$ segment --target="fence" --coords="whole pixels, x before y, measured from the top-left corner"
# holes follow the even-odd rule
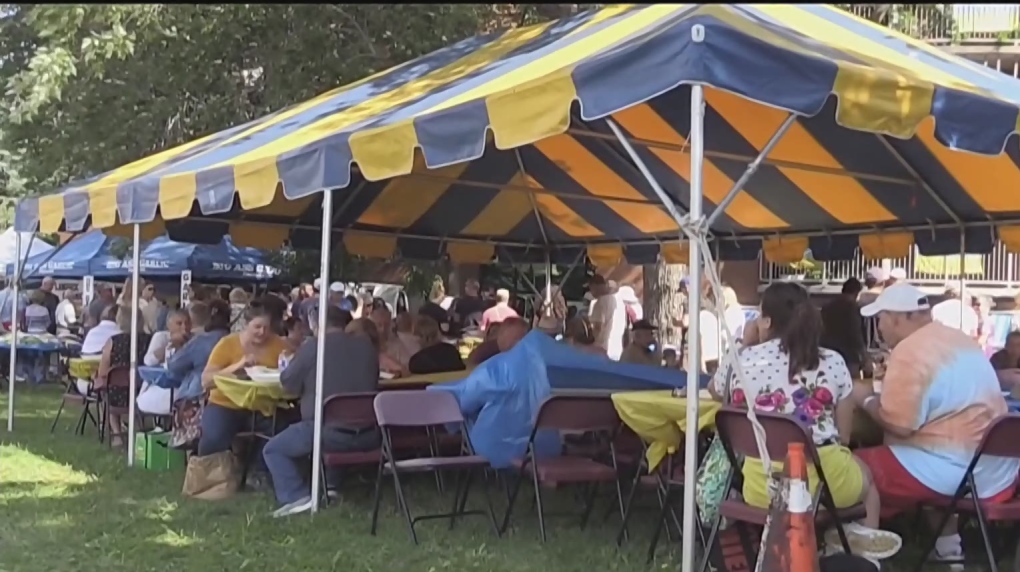
[[[913,37],[938,44],[996,43],[1020,43],[1020,4],[847,4],[835,4],[840,8]]]

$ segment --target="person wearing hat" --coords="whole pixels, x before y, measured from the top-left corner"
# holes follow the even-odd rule
[[[881,394],[867,384],[856,384],[854,393],[858,406],[878,423],[886,433],[884,446],[857,450],[856,454],[868,467],[881,499],[884,517],[952,496],[964,478],[987,429],[995,419],[1008,413],[994,369],[973,337],[960,330],[934,320],[927,295],[909,283],[899,282],[883,290],[873,303],[860,309],[864,317],[877,317],[879,331],[892,350],[886,361]],[[1004,502],[1014,497],[1020,460],[984,455],[974,465],[973,475],[977,496],[985,503]],[[938,560],[955,560],[962,556],[961,542],[954,517],[939,534],[932,558]],[[930,524],[938,527],[939,515],[931,514]]]
[[[979,332],[979,317],[972,307],[969,296],[962,296],[957,284],[946,283],[944,293],[944,300],[932,307],[931,314],[933,320],[947,326],[961,331],[966,335],[976,338]]]
[[[647,320],[642,319],[633,323],[629,344],[623,351],[620,358],[620,362],[644,365],[662,366],[662,355],[656,339],[657,328]]]

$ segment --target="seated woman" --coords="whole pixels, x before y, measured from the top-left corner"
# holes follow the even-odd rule
[[[1000,385],[1003,390],[1011,390],[1015,387],[1020,385],[1020,331],[1011,331],[1007,336],[1005,342],[1005,347],[992,355],[990,359],[992,365],[996,372]]]
[[[112,311],[119,321],[118,325],[122,333],[111,336],[104,347],[95,379],[94,389],[98,391],[105,390],[105,398],[110,405],[116,407],[129,407],[129,388],[122,386],[107,387],[108,379],[111,372],[118,369],[129,369],[132,365],[131,347],[132,343],[131,330],[131,310],[119,309],[113,306]],[[120,415],[110,415],[108,421],[112,447],[119,447],[125,445],[123,421]],[[139,315],[134,364],[142,363],[150,341],[150,336],[141,331],[142,325]]]
[[[246,367],[259,366],[276,369],[280,355],[287,347],[285,341],[273,331],[273,317],[261,303],[253,302],[248,308],[245,315],[246,325],[242,332],[229,334],[219,340],[210,355],[202,375],[202,388],[209,393],[208,403],[202,413],[201,426],[202,431],[197,453],[201,457],[230,450],[237,433],[246,428],[252,419],[252,412],[239,408],[216,388],[214,376],[243,374]],[[260,419],[263,423],[268,420]],[[227,314],[229,321],[229,308]]]
[[[472,349],[467,359],[467,366],[472,367],[480,365],[490,358],[498,354],[500,350],[497,341],[502,325],[497,323],[491,325],[484,333],[484,340]]]
[[[432,317],[422,314],[415,319],[414,326],[414,333],[421,343],[421,349],[411,357],[408,363],[408,369],[411,374],[425,374],[461,371],[466,369],[465,365],[456,346],[444,342],[438,324]]]
[[[42,290],[34,290],[29,297],[29,304],[25,310],[24,324],[26,333],[32,335],[46,335],[51,325],[50,313],[45,306],[47,293]],[[45,381],[50,354],[42,352],[25,352],[18,361],[19,376],[27,379],[34,383],[38,384]]]
[[[149,348],[144,357],[145,366],[157,366],[162,365],[178,351],[182,349],[189,339],[191,327],[190,318],[187,312],[183,310],[174,310],[167,317],[167,331],[154,334],[150,340]],[[137,406],[140,411],[154,415],[169,415],[171,410],[173,390],[145,383],[142,387],[136,401]]]
[[[811,303],[807,291],[797,284],[784,282],[770,284],[761,297],[761,312],[756,328],[748,328],[744,334],[745,343],[753,345],[743,348],[738,356],[744,377],[738,381],[734,368],[719,369],[708,389],[720,401],[727,395],[734,406],[754,405],[756,410],[791,415],[810,427],[814,442],[837,509],[864,502],[867,514],[862,524],[876,530],[879,525],[880,500],[869,470],[846,446],[851,436],[854,417],[853,383],[843,358],[837,353],[819,346],[823,328],[819,310]],[[769,504],[767,477],[761,460],[749,458],[742,464],[744,501],[753,506],[767,508]],[[813,492],[817,485],[817,477],[812,466],[809,470],[809,484]]]
[[[605,350],[596,344],[595,332],[593,327],[587,317],[578,316],[573,318],[567,323],[564,339],[567,344],[583,352],[597,355],[606,356]]]
[[[88,331],[83,341],[81,351],[81,356],[96,356],[101,354],[110,338],[122,332],[116,322],[117,306],[113,304],[107,306],[100,312],[99,323]],[[77,379],[76,383],[79,393],[87,396],[92,386],[92,380]]]
[[[308,326],[305,321],[293,317],[287,318],[283,321],[283,327],[286,334],[284,340],[287,346],[286,352],[290,354],[295,353],[300,346],[304,343],[308,335]]]
[[[409,312],[402,312],[397,314],[395,320],[395,326],[396,336],[412,356],[417,353],[422,349],[422,342],[415,333],[415,316]]]

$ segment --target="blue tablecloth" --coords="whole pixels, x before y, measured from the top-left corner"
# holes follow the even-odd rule
[[[60,351],[62,347],[61,342],[53,342],[51,343],[47,343],[24,345],[19,343],[17,349],[18,352],[34,352],[47,353]],[[10,344],[5,342],[0,342],[0,352],[10,352],[11,348]]]
[[[174,388],[179,384],[170,376],[165,367],[161,366],[138,366],[139,375],[143,381],[159,387],[170,388]]]

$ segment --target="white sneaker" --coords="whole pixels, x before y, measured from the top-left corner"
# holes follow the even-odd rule
[[[844,528],[850,548],[853,554],[863,557],[873,562],[890,558],[896,554],[902,546],[902,540],[900,536],[893,532],[866,527],[857,523],[846,523]],[[837,529],[834,527],[825,532],[825,541],[830,550],[842,551],[842,546]]]
[[[299,514],[305,512],[310,511],[312,506],[312,497],[308,496],[294,502],[283,506],[273,513],[273,518],[279,518]]]
[[[948,549],[940,551],[937,547],[928,555],[928,560],[932,562],[945,563],[951,572],[963,572],[964,566],[962,561],[964,556],[962,546],[958,545],[951,550]]]

